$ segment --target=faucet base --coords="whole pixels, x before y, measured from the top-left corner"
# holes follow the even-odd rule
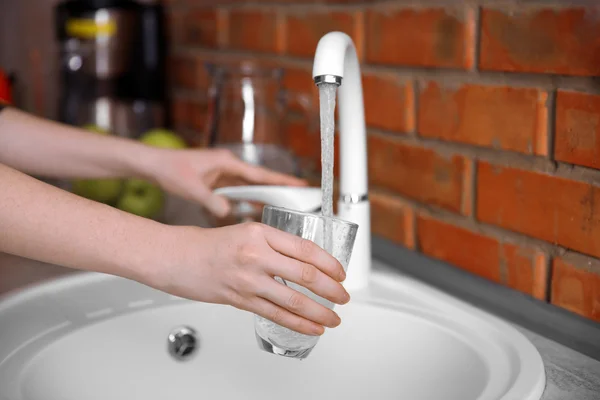
[[[305,349],[294,350],[290,350],[279,347],[262,338],[258,333],[255,333],[256,338],[259,348],[262,350],[275,355],[302,360],[308,357],[308,356],[312,351],[314,347],[309,348]]]
[[[359,225],[351,257],[347,271],[347,279],[342,283],[347,291],[352,292],[360,290],[368,286],[371,269],[372,258],[371,253],[371,232],[370,209],[370,203],[368,199],[357,202],[348,202],[342,197],[338,203],[338,218],[352,222]]]

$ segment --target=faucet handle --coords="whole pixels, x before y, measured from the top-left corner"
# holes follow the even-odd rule
[[[250,185],[246,186],[234,186],[218,188],[213,193],[223,196],[231,200],[239,200],[252,201],[295,210],[305,212],[315,212],[321,209],[321,189],[317,187],[297,187],[285,186],[263,185]]]

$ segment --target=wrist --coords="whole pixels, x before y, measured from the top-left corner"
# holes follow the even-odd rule
[[[161,166],[164,150],[162,149],[153,147],[140,143],[134,143],[138,147],[134,151],[130,151],[126,156],[126,163],[128,171],[128,176],[155,182],[156,181],[157,169]]]
[[[161,272],[161,268],[165,263],[170,254],[176,252],[173,238],[170,231],[171,227],[156,221],[131,215],[126,216],[131,219],[126,223],[127,227],[122,233],[124,238],[122,247],[119,252],[119,256],[115,257],[113,267],[114,270],[108,272],[152,286],[159,278]]]
[[[152,250],[144,255],[139,256],[135,261],[135,270],[136,280],[161,291],[172,293],[175,281],[180,280],[179,273],[183,267],[198,263],[197,255],[202,244],[201,236],[204,229],[190,226],[174,226],[159,224],[160,225],[154,236]]]

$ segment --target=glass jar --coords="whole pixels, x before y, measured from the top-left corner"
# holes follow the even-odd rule
[[[300,172],[298,160],[288,148],[285,127],[285,118],[289,108],[289,100],[293,97],[283,88],[282,81],[284,70],[280,68],[270,68],[246,61],[240,63],[224,64],[208,64],[210,83],[208,95],[208,112],[204,136],[204,146],[229,149],[244,161],[284,173],[299,176]],[[261,221],[262,204],[255,204],[244,202],[235,202],[233,213],[227,218],[213,221],[215,225],[220,226],[251,220]],[[295,94],[293,98],[309,112],[312,106],[309,96]]]

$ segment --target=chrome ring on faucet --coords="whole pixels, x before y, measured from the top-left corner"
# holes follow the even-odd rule
[[[366,193],[364,194],[345,194],[340,196],[341,200],[344,204],[356,204],[368,201],[368,194]]]
[[[342,77],[334,75],[322,75],[314,77],[314,81],[316,85],[318,85],[322,83],[328,83],[335,84],[339,87],[342,83]]]

